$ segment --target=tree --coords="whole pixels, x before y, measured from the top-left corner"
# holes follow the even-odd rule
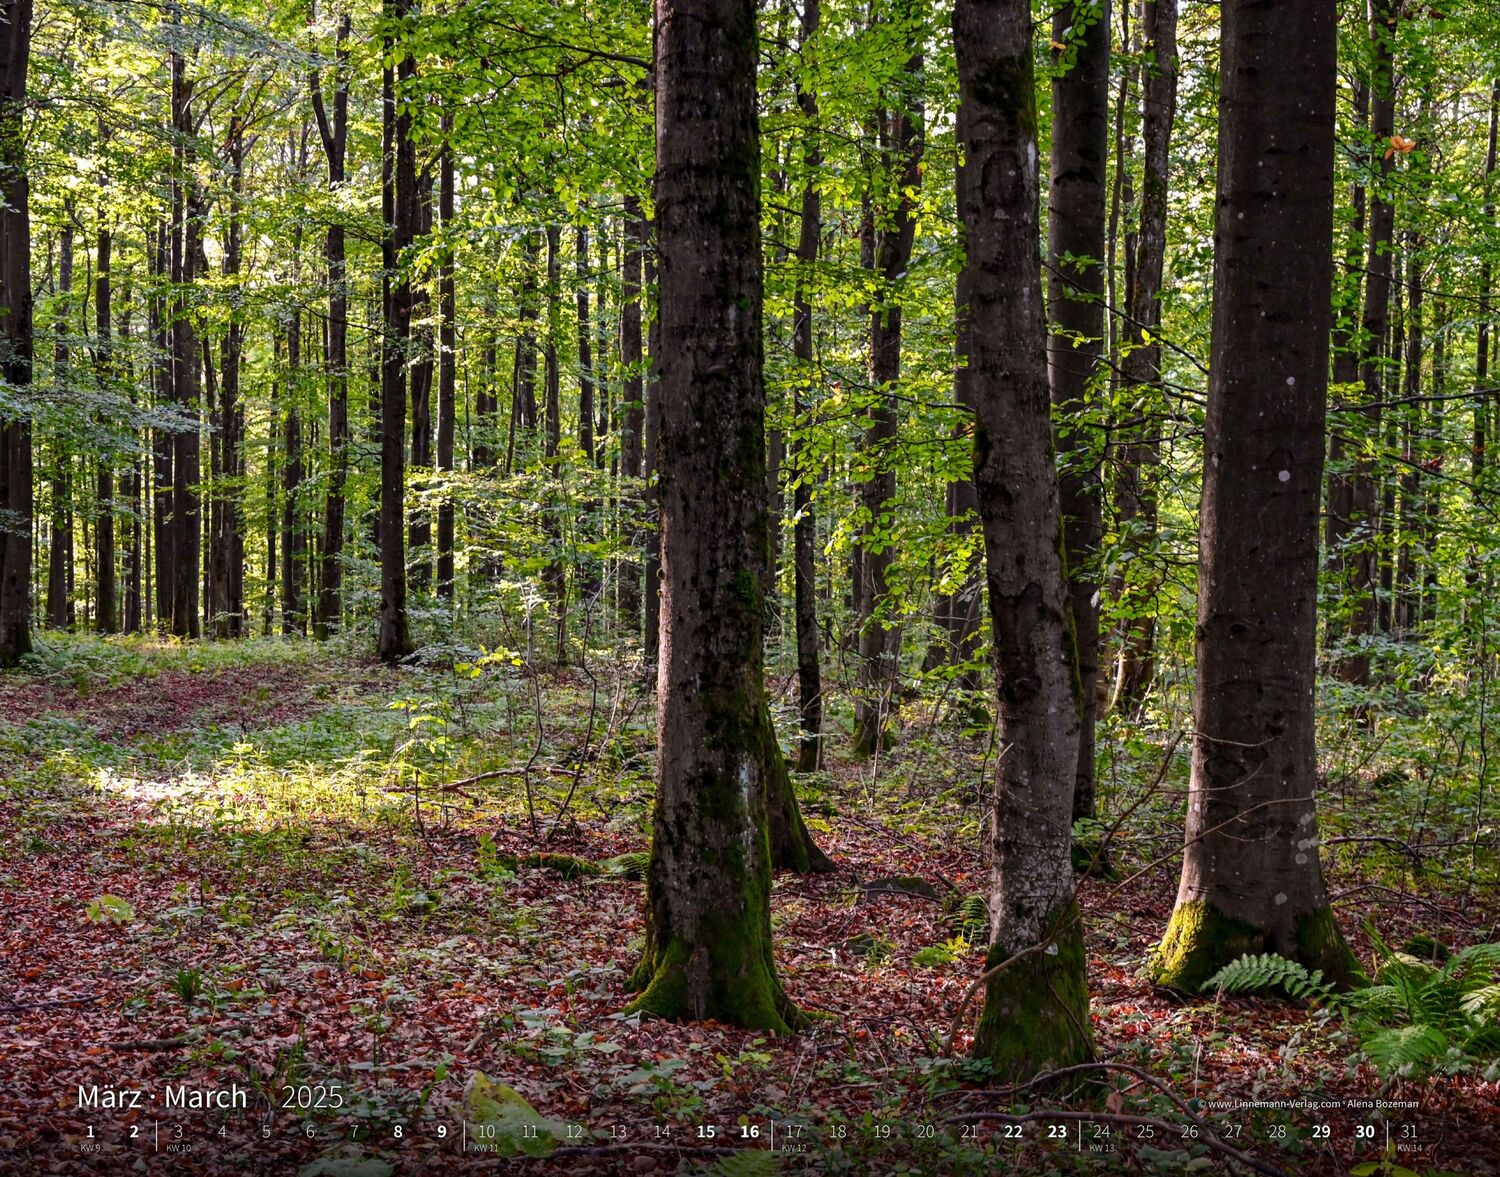
[[[412,243],[417,217],[416,167],[409,96],[398,92],[398,82],[407,82],[415,75],[415,62],[406,52],[397,66],[385,66],[382,92],[384,137],[382,167],[384,326],[381,349],[380,442],[381,460],[379,526],[381,585],[378,654],[386,662],[398,661],[413,650],[408,623],[404,533],[406,381],[411,314],[411,282],[402,253]],[[409,18],[414,0],[386,0],[386,59],[394,55],[396,34]]]
[[[1314,797],[1317,775],[1314,711],[1318,535],[1331,325],[1336,3],[1312,0],[1292,10],[1271,9],[1250,0],[1229,0],[1221,7],[1221,89],[1212,341],[1200,538],[1195,725],[1184,856],[1176,910],[1151,966],[1158,983],[1195,991],[1218,969],[1243,953],[1276,952],[1347,982],[1354,966],[1331,912],[1321,873]]]
[[[1128,301],[1125,334],[1127,344],[1121,362],[1123,384],[1143,392],[1132,398],[1158,413],[1163,389],[1160,297],[1165,263],[1171,143],[1177,103],[1177,4],[1171,0],[1146,0],[1142,5],[1142,38],[1148,47],[1142,84],[1143,167],[1139,226],[1134,252],[1126,261]],[[1159,427],[1150,419],[1130,432],[1135,435],[1127,447],[1115,506],[1121,527],[1137,526],[1149,537],[1157,523],[1157,497],[1153,469],[1159,462],[1159,447],[1150,436]],[[1113,699],[1128,706],[1139,706],[1153,678],[1155,621],[1150,615],[1129,619],[1122,625]]]
[[[631,980],[637,1009],[668,1018],[711,1018],[739,1026],[785,1031],[800,1019],[775,975],[770,919],[771,858],[767,824],[768,755],[763,688],[764,567],[769,551],[761,339],[760,159],[756,105],[756,27],[752,0],[658,0],[656,63],[657,134],[656,217],[659,269],[660,489],[663,586],[658,684],[658,776],[647,892],[647,942]]]
[[[1072,800],[1079,741],[1076,665],[1060,536],[1062,522],[1050,420],[1039,238],[1039,184],[1030,6],[1025,0],[956,0],[953,23],[959,85],[957,133],[964,160],[958,182],[963,248],[959,300],[968,319],[958,329],[967,349],[962,389],[974,416],[974,475],[983,534],[994,665],[998,686],[997,744],[1005,750],[996,771],[992,833],[991,926],[985,1006],[976,1032],[975,1052],[1017,1075],[1076,1062],[1090,1055],[1085,959],[1070,857]]]
[[[797,770],[805,772],[816,771],[821,759],[823,697],[816,595],[816,521],[812,495],[814,471],[808,453],[812,448],[810,441],[800,441],[793,450],[793,542],[794,624],[797,655],[798,697],[801,734]],[[807,173],[803,185],[799,236],[796,253],[799,267],[793,314],[793,351],[799,365],[793,397],[794,414],[799,420],[806,409],[805,383],[814,379],[814,326],[811,300],[812,266],[816,263],[821,232],[821,201],[815,181],[821,162],[817,126],[818,110],[816,94],[807,81],[799,79],[797,101],[804,120],[803,163]],[[800,52],[804,69],[811,67],[810,57],[820,20],[820,0],[803,0]]]
[[[1102,530],[1102,510],[1098,468],[1102,454],[1097,428],[1090,424],[1091,394],[1098,382],[1104,347],[1105,221],[1107,183],[1110,25],[1108,0],[1077,0],[1056,10],[1052,38],[1062,71],[1053,79],[1053,127],[1050,174],[1048,259],[1051,329],[1048,342],[1048,373],[1057,426],[1064,547],[1069,576],[1069,597],[1078,654],[1080,732],[1073,801],[1074,817],[1093,816],[1095,805],[1095,721],[1099,650],[1099,584],[1096,566]]]
[[[325,256],[329,294],[326,359],[329,384],[328,437],[330,472],[324,507],[324,522],[315,634],[326,638],[338,624],[342,609],[342,554],[344,541],[345,487],[349,466],[348,339],[348,282],[344,225],[332,218],[325,230]],[[332,110],[325,103],[321,71],[314,69],[309,80],[309,90],[327,165],[327,183],[330,193],[338,193],[345,183],[349,113],[349,76],[347,43],[351,30],[351,18],[346,12],[337,19],[333,60],[334,80]]]
[[[11,388],[25,390],[31,384],[33,351],[32,299],[30,256],[29,186],[24,137],[32,10],[31,0],[6,0],[0,8],[4,28],[0,35],[0,212],[0,375]],[[31,561],[33,518],[32,425],[22,414],[0,421],[0,665],[12,665],[31,650]]]
[[[902,321],[900,290],[909,266],[915,237],[916,193],[920,185],[925,141],[920,90],[915,91],[894,108],[878,112],[875,122],[883,161],[892,173],[895,191],[877,219],[872,198],[867,222],[876,287],[869,309],[870,377],[877,398],[864,441],[873,472],[860,488],[860,505],[865,515],[858,564],[859,683],[855,695],[855,753],[867,756],[881,747],[898,675],[900,631],[885,614],[894,543],[889,520],[895,509],[895,448],[898,420],[894,392],[901,375]],[[904,71],[909,81],[920,77],[923,56],[918,51],[909,58]],[[905,13],[904,26],[919,45],[921,22]]]

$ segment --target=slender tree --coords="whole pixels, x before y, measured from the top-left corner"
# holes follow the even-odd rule
[[[452,242],[449,238],[455,215],[455,177],[452,149],[447,137],[451,132],[451,115],[443,118],[444,141],[439,154],[439,221],[443,231],[439,268],[438,409],[436,436],[436,467],[442,477],[449,477],[454,469],[457,379],[456,284]],[[454,595],[455,513],[451,487],[444,486],[439,500],[437,524],[437,593],[450,601]]]
[[[860,503],[866,518],[861,534],[858,595],[859,657],[855,707],[854,750],[867,755],[879,749],[895,692],[899,661],[900,630],[881,614],[888,597],[887,579],[894,551],[889,525],[896,493],[894,448],[898,422],[895,392],[901,374],[902,312],[899,290],[910,264],[916,229],[916,192],[920,185],[925,142],[923,106],[915,83],[900,104],[877,115],[878,139],[896,183],[885,217],[870,219],[873,265],[879,290],[869,306],[870,374],[876,397],[864,443],[874,474],[860,486]],[[904,72],[914,84],[922,71],[922,55],[918,51],[909,58]],[[915,43],[920,44],[921,23],[914,8],[906,13]]]
[[[1166,253],[1170,150],[1177,103],[1177,3],[1173,0],[1143,0],[1141,34],[1146,47],[1142,83],[1142,123],[1143,157],[1139,228],[1132,251],[1127,242],[1127,314],[1124,330],[1127,346],[1121,360],[1122,383],[1143,391],[1134,398],[1152,411],[1147,417],[1159,417],[1163,391],[1160,298]],[[1160,450],[1152,436],[1159,427],[1155,419],[1146,419],[1130,431],[1117,487],[1116,510],[1118,528],[1134,528],[1149,537],[1157,522],[1157,497],[1154,483]],[[1113,700],[1127,706],[1139,706],[1154,676],[1155,619],[1149,612],[1121,625]]]
[[[1307,0],[1293,9],[1270,8],[1253,0],[1227,0],[1221,7],[1221,80],[1212,343],[1201,514],[1195,727],[1183,866],[1176,908],[1152,967],[1159,983],[1196,991],[1218,968],[1244,953],[1277,952],[1346,982],[1354,965],[1333,917],[1321,874],[1314,796],[1316,784],[1315,675],[1318,538],[1330,341],[1337,6],[1334,0]]]
[[[383,661],[397,661],[412,651],[408,621],[404,531],[406,382],[405,378],[411,314],[411,282],[404,268],[402,253],[412,242],[416,219],[416,170],[409,98],[397,92],[397,82],[408,82],[415,74],[415,63],[408,52],[397,66],[386,65],[383,81],[384,138],[382,200],[384,219],[382,250],[385,289],[381,356],[380,439],[381,467],[379,521],[381,588],[378,652]],[[414,0],[385,0],[385,49],[388,62],[393,55],[398,27],[408,19]]]
[[[324,252],[329,290],[326,354],[329,404],[327,425],[329,472],[324,507],[323,533],[315,630],[317,637],[327,638],[341,617],[345,502],[345,486],[349,469],[348,338],[348,288],[345,227],[332,218],[325,230]],[[316,68],[308,81],[312,104],[327,165],[327,184],[331,193],[338,193],[345,184],[349,114],[349,50],[347,44],[351,30],[351,16],[345,12],[336,21],[333,60],[333,94],[331,111],[326,104],[321,73]]]
[[[960,327],[967,371],[961,387],[975,418],[974,476],[982,525],[998,700],[996,740],[1005,750],[996,773],[992,830],[990,974],[974,1049],[1008,1072],[1022,1074],[1079,1061],[1091,1054],[1084,950],[1071,863],[1071,815],[1079,736],[1076,665],[1060,536],[1062,521],[1051,430],[1041,276],[1037,126],[1030,5],[1024,0],[956,0],[953,23],[959,85],[957,133],[964,160],[957,184],[964,251],[958,299],[968,318]]]
[[[31,384],[33,351],[32,293],[30,267],[29,187],[24,138],[32,11],[31,0],[5,0],[0,6],[0,175],[0,343],[0,375],[12,389],[25,389]],[[33,472],[31,423],[19,414],[14,419],[0,419],[0,665],[11,665],[31,650],[31,570],[33,527]]]
[[[1074,818],[1092,816],[1095,808],[1095,722],[1099,651],[1099,604],[1098,549],[1102,534],[1102,508],[1099,475],[1101,430],[1090,419],[1104,355],[1104,270],[1108,144],[1110,29],[1108,0],[1074,0],[1054,13],[1053,42],[1062,70],[1052,81],[1053,121],[1050,169],[1048,264],[1051,328],[1048,343],[1048,374],[1057,427],[1064,548],[1069,575],[1069,596],[1078,653],[1080,729],[1073,801]]]
[[[817,770],[821,757],[823,701],[816,591],[816,523],[813,495],[815,472],[810,438],[795,442],[792,455],[794,615],[800,724],[798,771],[807,772]],[[802,150],[804,170],[799,238],[796,253],[799,266],[793,313],[793,351],[799,365],[793,396],[793,412],[800,426],[807,409],[807,393],[816,377],[812,297],[813,267],[817,260],[821,225],[821,199],[815,182],[822,161],[818,138],[818,106],[816,93],[808,76],[813,64],[811,58],[820,22],[820,0],[804,0],[801,17],[801,66],[796,99],[804,121]]]

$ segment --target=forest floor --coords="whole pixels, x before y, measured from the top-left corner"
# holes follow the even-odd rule
[[[644,894],[630,858],[596,874],[527,854],[569,854],[596,864],[646,849],[655,715],[631,666],[600,657],[588,668],[536,674],[511,656],[396,670],[291,642],[188,646],[52,638],[33,668],[0,680],[0,1173],[392,1174],[396,1173],[1221,1172],[1230,1162],[1174,1100],[1120,1070],[1108,1090],[1011,1093],[964,1057],[978,1005],[964,996],[983,965],[983,944],[965,938],[963,899],[985,890],[980,835],[992,749],[986,732],[959,733],[913,702],[900,743],[877,764],[850,760],[832,743],[827,771],[798,780],[810,826],[840,867],[834,875],[777,878],[773,900],[777,963],[790,996],[823,1017],[793,1038],[624,1018],[625,980],[641,942]],[[1225,1144],[1289,1173],[1500,1173],[1500,1085],[1472,1068],[1424,1079],[1380,1079],[1332,1012],[1260,999],[1182,1000],[1145,982],[1140,965],[1167,922],[1175,890],[1186,749],[1169,728],[1118,725],[1105,733],[1104,820],[1134,807],[1109,848],[1115,879],[1084,879],[1093,1028],[1100,1059],[1152,1072]],[[1334,739],[1323,816],[1330,885],[1350,943],[1368,961],[1365,919],[1393,944],[1421,932],[1458,946],[1497,938],[1494,878],[1441,846],[1472,817],[1456,799],[1446,812],[1440,757],[1424,765],[1393,732],[1349,735]],[[998,1110],[1039,1117],[1016,1128],[968,1117]],[[1049,1108],[1110,1114],[1114,1121],[1047,1118]],[[209,1099],[245,1105],[223,1109],[171,1106]],[[1406,828],[1414,797],[1424,806],[1421,830]],[[1236,1105],[1306,1100],[1319,1109]]]

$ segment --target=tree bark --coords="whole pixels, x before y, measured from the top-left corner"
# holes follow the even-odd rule
[[[1213,323],[1201,512],[1195,725],[1184,856],[1176,910],[1151,966],[1158,983],[1196,992],[1216,970],[1244,953],[1275,952],[1347,982],[1355,966],[1333,918],[1321,874],[1314,795],[1317,779],[1315,715],[1318,543],[1330,337],[1337,5],[1334,0],[1306,0],[1294,10],[1271,8],[1252,0],[1227,0],[1221,7],[1221,75]]]
[[[630,483],[642,477],[645,419],[642,335],[643,265],[648,231],[636,196],[626,195],[624,205],[626,239],[622,252],[620,322],[622,389],[620,454],[621,476],[629,488],[622,512],[631,525],[631,552],[639,550],[645,540],[633,519],[641,510],[640,496]],[[640,635],[643,566],[630,556],[619,562],[619,611],[622,625]]]
[[[315,635],[324,640],[337,628],[342,612],[342,575],[346,507],[345,492],[349,463],[348,382],[348,297],[345,228],[332,220],[326,228],[324,253],[327,271],[329,312],[326,338],[327,342],[329,480],[324,502],[324,520]],[[312,72],[310,92],[327,166],[328,191],[337,193],[345,183],[348,130],[349,68],[347,43],[351,30],[351,18],[346,12],[337,22],[333,57],[334,79],[332,112],[326,108],[320,72]]]
[[[1025,0],[957,0],[953,21],[959,88],[957,134],[964,160],[957,187],[964,249],[958,300],[968,315],[958,334],[968,349],[962,387],[975,418],[974,478],[982,520],[994,663],[998,686],[997,743],[1003,749],[996,775],[992,831],[990,967],[1029,951],[989,980],[973,1049],[1009,1075],[1024,1076],[1091,1057],[1085,958],[1070,856],[1072,796],[1079,735],[1076,665],[1061,544],[1062,521],[1051,428],[1040,254],[1037,125],[1030,6]]]
[[[96,628],[101,635],[117,633],[119,626],[116,570],[113,455],[106,449],[96,455]],[[110,391],[112,383],[112,235],[102,213],[96,243],[95,297],[96,370],[101,390]]]
[[[1394,164],[1389,146],[1394,130],[1396,87],[1394,56],[1399,0],[1370,0],[1369,34],[1371,41],[1371,169],[1373,173],[1365,289],[1358,378],[1363,387],[1362,421],[1369,438],[1379,439],[1381,427],[1394,239],[1394,194],[1390,187]],[[1355,644],[1355,651],[1339,660],[1334,671],[1347,682],[1364,685],[1370,682],[1371,657],[1362,645],[1377,629],[1377,609],[1379,489],[1374,464],[1363,450],[1356,461],[1350,488],[1348,591],[1351,603],[1347,635]]]
[[[1139,390],[1132,399],[1142,406],[1142,420],[1129,431],[1117,493],[1116,509],[1119,529],[1133,534],[1132,546],[1140,547],[1156,528],[1157,510],[1154,467],[1159,463],[1159,446],[1153,438],[1161,420],[1162,388],[1160,329],[1161,317],[1160,299],[1166,250],[1170,148],[1175,118],[1178,74],[1177,4],[1158,0],[1143,0],[1141,33],[1148,55],[1142,83],[1143,170],[1139,233],[1135,240],[1127,289],[1126,349],[1121,361],[1123,383]],[[1154,678],[1155,616],[1149,614],[1127,619],[1119,628],[1119,650],[1113,701],[1132,709],[1142,703]]]
[[[1053,41],[1072,62],[1052,83],[1053,123],[1050,168],[1048,287],[1051,327],[1048,343],[1048,372],[1060,465],[1059,486],[1070,605],[1077,647],[1080,727],[1073,799],[1073,818],[1092,817],[1095,810],[1095,726],[1099,652],[1099,547],[1102,537],[1102,499],[1099,476],[1104,436],[1092,417],[1104,354],[1104,270],[1108,145],[1110,28],[1108,0],[1074,0],[1054,14]]]
[[[812,496],[816,474],[810,439],[795,430],[792,450],[794,615],[797,662],[800,735],[797,768],[799,772],[816,771],[821,761],[823,706],[816,590],[816,519]],[[815,182],[822,162],[818,136],[818,103],[810,77],[812,44],[820,24],[820,0],[803,0],[800,51],[804,73],[799,75],[797,101],[804,121],[802,150],[804,170],[799,238],[796,253],[798,268],[793,311],[793,353],[799,367],[793,394],[793,410],[797,431],[807,429],[808,394],[818,379],[815,356],[812,289],[821,233],[821,199]]]
[[[51,531],[47,591],[47,610],[50,627],[58,629],[70,629],[74,621],[74,608],[71,591],[74,560],[72,493],[73,456],[60,436],[53,445],[55,470],[51,485]],[[74,266],[74,226],[70,209],[59,231],[55,294],[65,299],[71,292]],[[69,380],[70,352],[65,315],[59,315],[54,323],[53,376],[55,384],[62,386]]]
[[[173,289],[170,327],[173,399],[176,409],[188,419],[177,425],[172,437],[172,557],[171,632],[178,637],[197,638],[201,632],[199,609],[199,573],[201,542],[200,461],[198,344],[192,319],[189,291],[195,280],[200,241],[202,212],[193,172],[195,153],[191,145],[195,130],[192,108],[194,85],[181,52],[171,53],[172,113],[176,135],[170,255]]]
[[[408,53],[397,67],[384,69],[383,102],[386,141],[383,163],[383,208],[385,213],[382,252],[386,290],[381,357],[381,468],[379,522],[381,582],[378,653],[383,661],[396,662],[412,651],[407,612],[404,513],[405,475],[405,379],[411,312],[411,285],[403,267],[403,251],[411,244],[416,217],[416,173],[409,98],[396,95],[396,80],[407,82],[415,73],[415,64]],[[385,0],[387,57],[394,53],[395,24],[407,21],[414,0]]]
[[[24,135],[32,12],[31,0],[2,0],[3,30],[0,34],[0,199],[0,363],[0,375],[13,389],[24,390],[31,384],[34,347],[30,263],[29,187]],[[29,420],[21,417],[0,421],[0,505],[5,522],[0,528],[0,665],[12,665],[31,651],[31,584],[33,525],[33,481],[32,428]]]
[[[444,481],[437,512],[437,592],[440,597],[451,602],[454,596],[455,514],[451,483],[454,461],[456,413],[456,283],[452,242],[449,237],[455,213],[455,178],[452,151],[446,137],[451,131],[451,116],[445,115],[443,121],[444,138],[439,157],[439,220],[443,230],[439,270],[438,411],[436,434],[436,467]]]
[[[893,172],[898,173],[897,192],[888,211],[890,226],[876,229],[874,266],[878,285],[870,310],[870,375],[877,399],[863,443],[874,474],[860,487],[860,503],[867,516],[861,535],[860,587],[858,596],[859,656],[855,697],[854,752],[869,756],[881,747],[898,686],[900,629],[881,613],[888,600],[887,578],[894,550],[891,528],[896,490],[894,446],[898,422],[894,392],[900,378],[902,315],[899,289],[909,267],[915,234],[915,191],[919,188],[925,141],[922,102],[914,97],[908,109],[892,109],[879,116],[881,146]],[[922,70],[922,55],[916,52],[907,62],[906,73],[915,77]]]
[[[663,591],[658,690],[659,768],[647,893],[647,945],[630,983],[638,993],[633,1008],[667,1018],[712,1019],[741,1027],[785,1031],[800,1020],[775,976],[770,919],[771,864],[766,799],[780,751],[767,736],[763,682],[764,572],[769,550],[761,328],[762,288],[755,12],[752,0],[658,0],[656,13],[657,241],[660,258],[660,467]]]

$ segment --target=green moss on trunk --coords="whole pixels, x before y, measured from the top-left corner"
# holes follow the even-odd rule
[[[1325,978],[1341,989],[1353,988],[1366,984],[1367,980],[1356,959],[1343,937],[1330,907],[1326,905],[1302,917],[1298,923],[1296,931],[1299,961],[1311,970],[1321,969]]]
[[[806,1021],[784,993],[774,973],[768,945],[760,935],[720,927],[697,947],[675,939],[660,948],[649,948],[633,972],[627,987],[638,994],[624,1012],[639,1012],[671,1021],[700,1021],[710,1019],[738,1027],[784,1033],[804,1027]]]
[[[1085,953],[1077,902],[1071,899],[1052,914],[1046,932],[1054,938],[1046,950],[1015,962],[988,982],[983,1011],[976,1030],[974,1050],[975,1056],[991,1060],[1006,1077],[1028,1078],[1037,1073],[1089,1060],[1094,1056],[1089,1024]],[[1013,955],[1017,947],[994,945],[990,949],[985,968],[991,968]]]
[[[1275,951],[1294,959],[1309,969],[1321,969],[1328,980],[1343,988],[1359,983],[1360,972],[1327,905],[1305,916],[1297,923],[1295,948],[1277,944],[1274,934],[1224,914],[1204,900],[1178,904],[1160,945],[1154,950],[1147,967],[1155,984],[1189,993],[1199,993],[1209,979],[1223,967],[1243,955]]]
[[[1195,900],[1177,905],[1162,940],[1148,960],[1148,971],[1155,984],[1185,992],[1198,993],[1206,981],[1225,965],[1242,955],[1265,951],[1265,932],[1242,921],[1224,915],[1206,901]]]

